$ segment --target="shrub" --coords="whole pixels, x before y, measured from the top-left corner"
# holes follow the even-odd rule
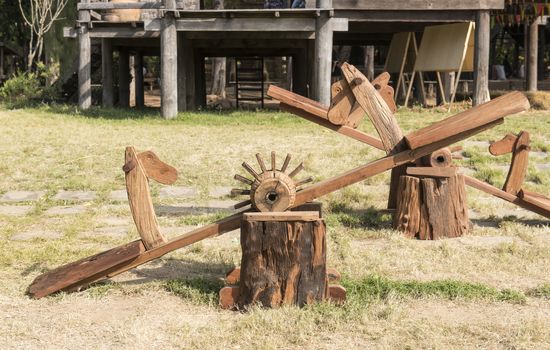
[[[35,72],[19,72],[5,82],[0,89],[0,99],[10,108],[18,108],[42,102],[53,100],[56,96],[56,89],[54,86],[46,87],[46,82],[48,81],[53,70],[42,63],[39,63]]]

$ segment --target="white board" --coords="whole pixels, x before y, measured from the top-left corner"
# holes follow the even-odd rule
[[[461,70],[462,66],[468,69],[462,71],[473,71],[473,22],[460,23],[431,26],[425,28],[414,68],[415,71],[426,72],[434,71],[439,72],[455,72]],[[471,55],[467,55],[468,50],[471,42]],[[466,62],[466,58],[472,62]]]

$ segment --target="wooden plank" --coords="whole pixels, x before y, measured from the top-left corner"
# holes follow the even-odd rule
[[[270,85],[266,95],[281,102],[288,105],[304,111],[315,116],[323,119],[328,120],[327,115],[328,111],[326,106],[322,104],[306,98],[304,97],[273,85]]]
[[[327,120],[318,116],[298,108],[288,105],[284,103],[280,103],[280,109],[282,110],[296,115],[322,126],[354,139],[384,151],[384,148],[382,142],[376,138],[360,131],[347,126],[341,126],[335,125],[331,123]]]
[[[180,19],[176,20],[176,30],[188,32],[255,32],[259,31],[266,32],[315,32],[315,18],[286,18],[282,17],[276,18],[242,18],[236,17],[234,18],[198,18]],[[146,31],[161,31],[161,19],[153,19],[144,22],[144,27]]]
[[[83,3],[81,2],[77,4],[77,10],[101,10],[124,9],[160,9],[163,5],[159,2],[130,2],[126,3],[120,2],[112,3],[114,2],[99,2]]]
[[[137,156],[139,160],[147,177],[165,185],[171,185],[177,180],[178,174],[177,170],[173,167],[161,161],[156,154],[151,151],[146,151],[138,154]]]
[[[319,213],[310,211],[293,211],[291,212],[261,212],[247,213],[243,214],[243,219],[249,221],[284,221],[288,222],[301,221],[315,221],[319,220]]]
[[[529,102],[525,95],[519,92],[511,92],[500,97],[494,100],[470,109],[431,125],[413,132],[404,138],[411,149],[415,149],[430,144],[434,142],[451,136],[454,134],[464,132],[501,118],[508,115],[514,114],[528,110],[530,106]]]
[[[489,152],[494,156],[498,156],[506,154],[513,152],[514,148],[518,138],[516,135],[510,133],[505,136],[500,140],[492,143],[489,147]]]
[[[125,154],[125,163],[124,167],[127,193],[128,193],[128,201],[137,230],[141,237],[146,248],[151,249],[167,242],[166,238],[160,231],[159,226],[151,198],[147,177],[141,162],[133,147],[127,147]],[[146,159],[150,165],[155,161]],[[149,158],[145,156],[141,158]]]
[[[407,176],[408,175],[420,176],[433,177],[446,178],[453,177],[457,175],[457,167],[408,167],[406,171]]]
[[[547,202],[549,206],[550,204],[550,198],[538,193],[530,191],[523,189],[522,189],[518,192],[517,196],[523,199],[525,196],[529,196],[537,199],[542,202]]]
[[[328,120],[332,123],[336,125],[343,125],[347,124],[348,118],[350,114],[355,103],[355,98],[350,88],[348,83],[344,80],[340,80],[332,84],[331,91],[331,103],[327,114]]]
[[[362,10],[386,10],[384,11],[399,10],[403,11],[410,10],[413,12],[427,10],[431,11],[440,10],[461,10],[504,9],[504,4],[502,0],[482,0],[478,1],[474,0],[459,1],[447,0],[430,1],[420,0],[394,1],[380,0],[339,0],[334,3],[335,10],[353,10],[359,12]]]
[[[499,189],[484,182],[468,176],[464,175],[465,183],[470,186],[484,192],[514,204],[525,209],[533,212],[550,219],[550,206],[540,205],[540,199],[536,202],[524,200],[517,196]]]
[[[402,149],[403,134],[393,114],[384,100],[373,86],[360,71],[347,63],[342,64],[342,71],[356,99],[373,123],[379,135],[387,153],[391,154]]]
[[[145,248],[140,240],[138,240],[110,250],[64,265],[39,276],[32,282],[27,291],[28,294],[34,298],[41,298],[50,294],[70,287],[86,279],[99,273],[104,276],[103,271],[108,271],[113,268],[117,268],[121,264],[126,263],[136,258],[145,251]]]
[[[530,137],[528,132],[522,131],[518,136],[516,143],[514,145],[514,149],[511,163],[507,178],[503,187],[503,190],[509,193],[516,194],[520,191],[526,176],[529,159],[530,145]]]

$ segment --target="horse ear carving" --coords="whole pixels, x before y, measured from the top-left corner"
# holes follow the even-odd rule
[[[173,184],[177,180],[178,174],[177,170],[173,167],[165,163],[158,158],[158,156],[151,151],[145,151],[137,155],[140,162],[145,172],[147,177],[156,181],[163,184],[168,185]]]

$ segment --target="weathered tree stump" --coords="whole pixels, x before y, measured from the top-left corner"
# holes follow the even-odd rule
[[[471,226],[469,219],[464,180],[463,175],[459,174],[449,177],[401,176],[399,183],[399,198],[394,223],[395,228],[410,237],[415,237],[422,240],[433,240],[437,239],[462,236],[470,230]]]
[[[300,306],[323,300],[327,297],[328,284],[326,274],[326,236],[324,220],[319,218],[319,212],[273,212],[269,213],[244,213],[241,229],[241,244],[243,253],[240,274],[240,282],[238,296],[235,301],[239,308],[254,304],[260,304],[265,307],[277,307],[284,304],[292,304]]]

